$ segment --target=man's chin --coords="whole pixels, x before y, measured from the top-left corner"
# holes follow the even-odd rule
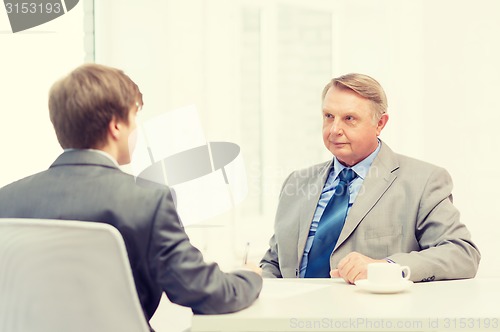
[[[131,162],[131,158],[129,157],[125,158],[121,158],[117,160],[117,163],[121,166],[127,165]]]
[[[352,157],[352,156],[344,151],[337,149],[335,150],[330,150],[332,153],[341,164],[347,167],[349,167],[353,165],[352,161],[351,163]]]
[[[345,158],[350,152],[349,145],[347,144],[331,144],[329,147],[329,151],[334,155],[338,157],[344,156]]]

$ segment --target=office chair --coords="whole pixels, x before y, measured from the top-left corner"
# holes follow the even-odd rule
[[[140,332],[150,331],[139,302],[125,246],[121,235],[114,227],[103,223],[57,220],[23,219],[0,219],[0,332]]]

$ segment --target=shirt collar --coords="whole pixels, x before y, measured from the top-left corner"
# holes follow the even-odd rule
[[[118,163],[111,155],[104,151],[96,149],[77,149],[69,148],[71,149],[66,149],[64,150],[65,152],[79,150],[89,151],[97,153],[104,156],[113,162],[113,164],[119,168],[121,168],[120,167]]]
[[[364,180],[368,173],[370,167],[377,155],[381,147],[381,143],[378,139],[378,145],[376,149],[368,156],[364,159],[353,166],[351,168],[357,175],[360,179]],[[347,167],[341,164],[334,155],[333,162],[333,179],[336,179],[340,172]]]

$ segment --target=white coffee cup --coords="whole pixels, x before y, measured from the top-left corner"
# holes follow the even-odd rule
[[[377,284],[390,284],[399,283],[403,280],[409,280],[411,272],[409,266],[402,266],[398,264],[394,263],[368,263],[367,279],[372,283]],[[404,277],[402,276],[404,271]]]

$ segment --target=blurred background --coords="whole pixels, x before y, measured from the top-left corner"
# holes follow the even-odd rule
[[[454,200],[483,255],[479,271],[480,276],[499,276],[500,220],[496,210],[496,189],[500,184],[497,166],[499,162],[500,86],[500,2],[495,0],[417,0],[409,1],[387,0],[112,0],[102,1],[82,0],[75,8],[60,18],[29,30],[13,34],[5,11],[0,10],[0,107],[1,111],[0,132],[2,155],[0,186],[47,168],[61,151],[48,117],[47,94],[53,82],[83,62],[95,62],[121,68],[141,87],[145,103],[142,114],[144,119],[192,104],[196,105],[207,140],[234,142],[240,146],[248,180],[248,196],[233,209],[201,224],[188,227],[187,232],[209,261],[217,261],[224,269],[232,269],[242,262],[246,245],[250,243],[250,260],[258,262],[267,248],[267,243],[273,232],[274,215],[281,185],[290,172],[331,158],[321,139],[321,91],[330,78],[351,72],[368,74],[380,81],[388,96],[390,121],[380,136],[394,151],[445,167],[455,180]]]

